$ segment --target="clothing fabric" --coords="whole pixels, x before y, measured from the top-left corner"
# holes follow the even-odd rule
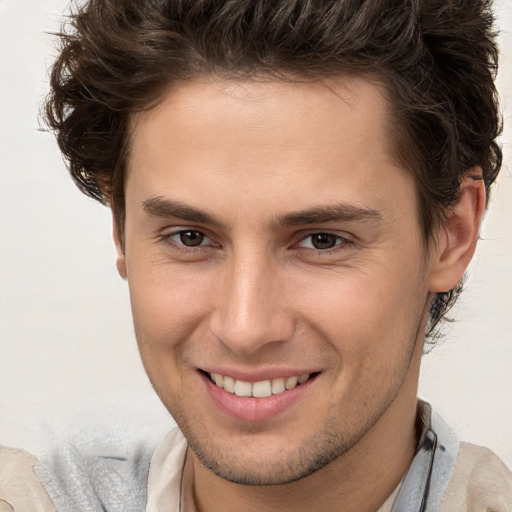
[[[187,464],[187,443],[179,429],[175,428],[158,445],[147,443],[134,447],[131,454],[119,453],[112,447],[98,447],[97,452],[84,454],[71,445],[61,446],[49,457],[39,461],[25,451],[0,447],[0,512],[196,512],[193,499],[193,472],[191,464]],[[402,481],[376,512],[512,512],[512,474],[499,458],[488,449],[466,443],[461,443],[441,418],[432,413],[429,404],[419,403],[423,430],[415,457]]]
[[[37,459],[32,455],[22,450],[14,449],[10,449],[0,446],[0,512],[55,512],[57,511],[45,488],[40,481],[35,475],[33,467],[37,464]]]

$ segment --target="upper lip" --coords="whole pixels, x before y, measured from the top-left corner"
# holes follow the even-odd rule
[[[228,376],[235,379],[253,383],[266,380],[270,380],[278,378],[287,378],[295,376],[300,376],[306,374],[318,373],[320,370],[308,368],[273,368],[247,369],[220,367],[209,367],[205,368],[201,368],[201,370],[207,373],[215,373],[224,376]]]

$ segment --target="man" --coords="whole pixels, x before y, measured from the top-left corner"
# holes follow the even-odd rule
[[[72,19],[72,30],[62,36],[62,50],[53,69],[47,115],[79,188],[112,208],[118,271],[129,283],[136,335],[143,363],[156,392],[180,426],[155,448],[145,447],[124,460],[65,451],[37,462],[27,454],[3,449],[4,466],[17,467],[0,490],[1,506],[36,510],[329,511],[511,510],[512,476],[502,462],[488,450],[461,442],[416,394],[425,333],[430,337],[459,292],[461,280],[474,251],[486,198],[501,166],[501,152],[495,141],[500,129],[493,78],[497,60],[489,2],[471,0],[429,1],[253,1],[175,0],[162,1],[90,0]]]

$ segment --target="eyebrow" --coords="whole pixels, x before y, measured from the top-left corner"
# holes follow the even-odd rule
[[[382,214],[377,210],[362,206],[351,204],[340,203],[338,204],[322,207],[317,207],[301,211],[289,213],[278,219],[276,224],[282,226],[293,226],[313,224],[318,224],[330,222],[342,221],[346,222],[351,221],[363,221],[374,220],[378,221],[382,220]]]
[[[221,228],[225,227],[225,224],[213,214],[192,207],[178,201],[169,200],[162,197],[156,197],[144,201],[142,204],[144,211],[154,216],[166,218],[172,217],[188,221],[215,226]]]
[[[328,223],[326,222],[382,220],[382,214],[377,210],[353,204],[340,203],[332,205],[312,208],[286,214],[277,218],[272,224],[276,226],[283,227]],[[178,201],[157,197],[145,200],[142,204],[144,211],[156,217],[168,218],[172,217],[187,221],[195,222],[225,229],[225,223],[212,213],[195,208]]]

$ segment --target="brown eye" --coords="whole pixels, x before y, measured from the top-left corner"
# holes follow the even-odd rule
[[[310,235],[311,245],[316,249],[322,250],[334,248],[340,241],[340,237],[333,234],[325,233],[319,233]]]
[[[202,232],[191,230],[183,231],[179,232],[179,239],[182,244],[186,246],[193,247],[201,245],[205,241],[205,236]]]

